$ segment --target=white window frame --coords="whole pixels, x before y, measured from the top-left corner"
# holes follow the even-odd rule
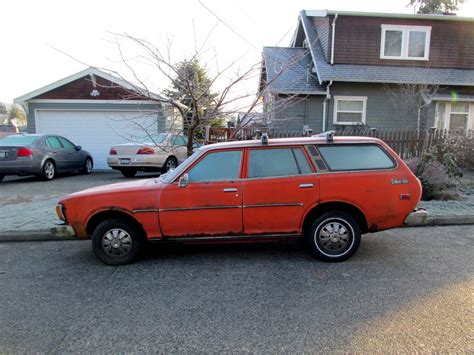
[[[367,96],[334,96],[334,102],[333,125],[357,125],[366,123],[366,112],[367,100]],[[338,105],[338,101],[363,101],[363,107],[362,111],[338,111],[337,107]],[[347,121],[337,121],[337,113],[362,113],[361,122]]]
[[[429,60],[430,39],[431,35],[431,26],[415,26],[395,25],[381,24],[381,34],[380,57],[381,59],[408,60],[414,60],[425,61]],[[401,56],[387,56],[384,54],[385,44],[386,31],[402,31]],[[426,35],[425,40],[425,44],[424,57],[408,57],[409,41],[409,35],[411,31],[421,32],[425,32]]]
[[[444,117],[443,128],[445,130],[449,130],[451,114],[467,114],[466,130],[474,129],[474,103],[461,101],[458,103],[465,103],[469,104],[468,112],[460,112],[452,111],[452,102],[442,101],[436,103],[434,127],[438,127],[439,120],[441,119],[439,113],[439,104],[444,103],[445,105]]]

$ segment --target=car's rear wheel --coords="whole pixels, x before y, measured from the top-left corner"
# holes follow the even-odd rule
[[[332,211],[323,214],[317,218],[315,220],[307,232],[307,239],[316,257],[320,260],[334,262],[346,260],[356,252],[360,244],[361,234],[359,226],[353,217],[345,212]]]
[[[120,171],[124,177],[130,178],[135,176],[137,174],[137,170],[135,169],[121,169]]]
[[[87,158],[86,159],[84,165],[81,171],[84,174],[91,174],[93,169],[93,163],[91,158],[89,157]]]
[[[132,224],[121,221],[117,219],[107,219],[99,224],[95,229],[92,236],[92,245],[95,255],[104,263],[108,265],[122,265],[130,263],[138,257],[142,244],[142,234],[140,230]]]
[[[162,173],[165,173],[176,168],[178,164],[177,159],[174,157],[168,157],[164,164],[162,168]]]
[[[51,160],[47,160],[43,165],[42,169],[42,173],[41,175],[44,180],[49,181],[53,179],[55,177],[56,173],[56,167],[53,161]]]

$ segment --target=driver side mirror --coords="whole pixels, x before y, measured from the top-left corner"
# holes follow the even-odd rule
[[[80,151],[82,148],[82,147],[78,145],[75,147],[76,151]]]
[[[178,186],[181,187],[186,187],[188,185],[189,181],[189,177],[187,173],[180,177],[180,178],[178,182]]]

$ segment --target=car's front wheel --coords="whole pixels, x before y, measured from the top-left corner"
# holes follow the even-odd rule
[[[135,226],[129,223],[123,222],[117,219],[107,219],[99,224],[95,229],[92,236],[92,245],[95,255],[104,263],[108,265],[122,265],[130,263],[138,257],[142,244],[142,235],[140,230]]]
[[[178,164],[177,159],[174,157],[168,157],[164,164],[162,168],[162,173],[165,173],[176,168]]]
[[[344,212],[332,211],[323,214],[315,219],[313,223],[307,232],[307,239],[316,257],[320,260],[334,262],[346,260],[356,252],[360,244],[361,238],[361,232],[358,224],[352,216]]]
[[[82,174],[91,174],[93,169],[93,163],[91,158],[89,157],[87,158],[86,159],[84,165],[81,171]]]
[[[55,177],[56,173],[56,167],[53,161],[51,160],[47,160],[44,164],[42,168],[42,178],[47,181],[49,181],[53,179]]]
[[[120,171],[124,177],[131,178],[133,177],[137,174],[137,170],[135,169],[121,169]]]

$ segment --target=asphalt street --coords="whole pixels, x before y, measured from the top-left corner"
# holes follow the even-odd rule
[[[148,249],[141,260],[129,266],[113,267],[102,265],[92,254],[89,241],[34,242],[0,243],[0,352],[28,353],[181,352],[346,352],[473,352],[474,304],[474,225],[401,229],[365,236],[358,253],[347,262],[334,264],[324,263],[314,260],[301,242],[286,242],[245,245],[156,245]]]

